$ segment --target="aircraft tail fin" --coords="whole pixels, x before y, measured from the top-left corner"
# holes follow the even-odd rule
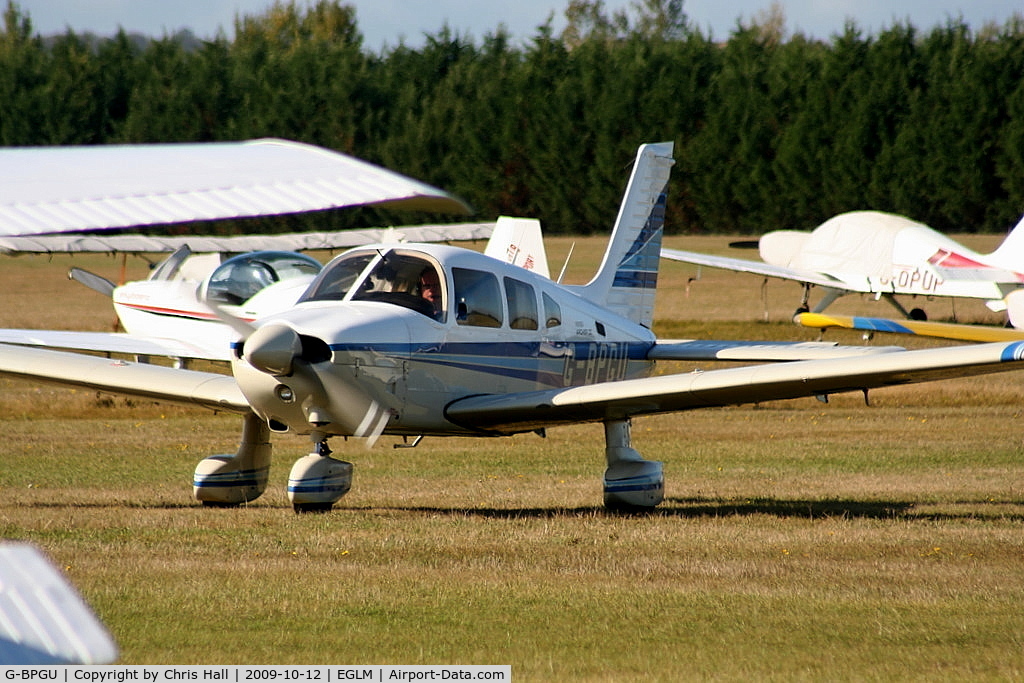
[[[1000,246],[985,259],[991,265],[1005,269],[1011,272],[1020,272],[1024,264],[1024,217],[1018,223],[1008,234]]]
[[[674,163],[672,142],[644,144],[639,148],[634,166],[602,264],[592,281],[578,290],[582,296],[610,309],[620,315],[649,328],[653,320],[653,313],[665,213],[667,188],[671,168]]]
[[[550,277],[540,223],[537,219],[516,218],[501,216],[497,220],[494,231],[485,249],[485,254],[506,262],[531,270],[548,278]]]

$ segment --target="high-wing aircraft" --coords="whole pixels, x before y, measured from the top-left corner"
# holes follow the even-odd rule
[[[197,220],[261,216],[355,206],[370,206],[455,213],[468,213],[466,204],[440,190],[347,155],[287,140],[262,139],[241,142],[4,149],[0,155],[0,253],[11,255],[68,253],[169,254],[161,263],[155,264],[146,280],[121,284],[75,267],[68,276],[110,297],[122,328],[134,337],[130,343],[144,355],[169,355],[184,361],[191,359],[227,360],[230,344],[238,335],[211,311],[207,299],[225,307],[233,315],[252,320],[292,306],[321,267],[318,261],[295,251],[339,249],[364,244],[405,241],[425,242],[487,238],[494,224],[474,223],[331,232],[226,237],[63,234],[73,230],[113,228]],[[5,330],[0,341],[20,343],[28,337],[67,349],[90,349],[97,343],[91,333],[54,332],[43,339],[38,331]]]
[[[631,443],[630,427],[633,416],[869,389],[883,386],[1024,368],[1024,343],[1004,343],[917,351],[811,344],[658,340],[651,329],[673,143],[641,145],[603,261],[593,279],[585,285],[564,285],[513,263],[473,251],[441,244],[383,244],[356,248],[339,255],[321,270],[293,308],[251,322],[223,314],[241,335],[232,346],[231,375],[125,361],[0,343],[0,374],[208,407],[242,415],[242,439],[236,454],[210,456],[198,464],[193,481],[195,498],[210,505],[232,505],[255,499],[267,488],[273,432],[308,434],[313,451],[296,462],[289,475],[288,495],[296,510],[328,510],[350,489],[352,464],[330,457],[331,437],[362,437],[370,445],[382,434],[413,438],[413,446],[424,436],[501,436],[584,422],[603,423],[605,438],[604,502],[610,507],[656,506],[665,495],[662,463],[644,459]],[[794,360],[681,374],[653,375],[657,360]]]
[[[904,317],[923,320],[927,316],[921,308],[908,310],[897,300],[896,296],[961,297],[984,300],[992,311],[1005,310],[1004,297],[1024,284],[1024,229],[1019,222],[996,251],[989,254],[979,254],[926,226],[897,215],[873,211],[858,211],[837,215],[810,232],[784,230],[766,233],[757,241],[762,262],[670,249],[662,249],[663,258],[794,281],[804,284],[804,296],[797,313],[808,311],[810,287],[816,286],[824,289],[824,295],[812,311],[819,314],[839,297],[851,293],[867,293],[890,302]]]
[[[262,139],[238,142],[5,148],[0,155],[0,235],[31,235],[182,222],[282,214],[360,206],[369,206],[441,213],[471,213],[465,203],[436,188],[356,158],[311,145],[281,139]]]

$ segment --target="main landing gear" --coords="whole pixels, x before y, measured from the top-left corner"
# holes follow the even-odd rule
[[[631,445],[631,424],[629,418],[620,420],[609,420],[604,423],[605,430],[607,467],[604,477],[604,503],[606,508],[614,510],[625,510],[648,509],[656,506],[663,500],[664,494],[663,466],[661,462],[645,460]]]
[[[202,460],[196,467],[193,481],[195,498],[207,506],[221,507],[238,505],[252,501],[261,495],[267,487],[271,457],[270,430],[266,423],[254,414],[250,413],[244,419],[241,443],[235,455],[213,455]]]

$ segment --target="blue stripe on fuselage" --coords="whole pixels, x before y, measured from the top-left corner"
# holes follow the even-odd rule
[[[558,387],[568,384],[578,384],[587,375],[588,365],[612,358],[610,362],[644,362],[652,345],[648,342],[535,342],[463,342],[439,343],[331,344],[332,351],[347,353],[366,353],[408,359],[416,362],[536,382],[545,386]],[[610,377],[597,373],[597,379],[623,379],[618,376]]]

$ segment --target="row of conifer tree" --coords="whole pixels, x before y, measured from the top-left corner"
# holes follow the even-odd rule
[[[1024,213],[1024,19],[976,29],[954,20],[924,31],[899,23],[870,35],[851,23],[825,41],[789,33],[777,8],[737,25],[722,41],[691,25],[680,0],[639,0],[629,12],[606,13],[600,0],[568,0],[565,30],[553,31],[551,19],[540,18],[535,34],[516,42],[500,27],[478,39],[442,28],[414,47],[401,43],[374,51],[364,46],[354,8],[336,0],[321,0],[311,5],[278,2],[261,15],[237,18],[232,34],[196,42],[181,35],[143,39],[123,33],[107,38],[71,33],[43,38],[32,30],[31,16],[9,1],[0,35],[0,146],[232,140],[271,136],[319,144],[387,166],[460,195],[475,207],[481,220],[505,214],[540,218],[548,234],[606,232],[614,217],[636,148],[645,141],[675,140],[676,164],[670,189],[667,229],[671,232],[757,233],[778,228],[810,228],[840,211],[874,209],[900,213],[947,232],[1003,232]],[[276,221],[271,228],[335,227],[400,219],[367,212]]]

